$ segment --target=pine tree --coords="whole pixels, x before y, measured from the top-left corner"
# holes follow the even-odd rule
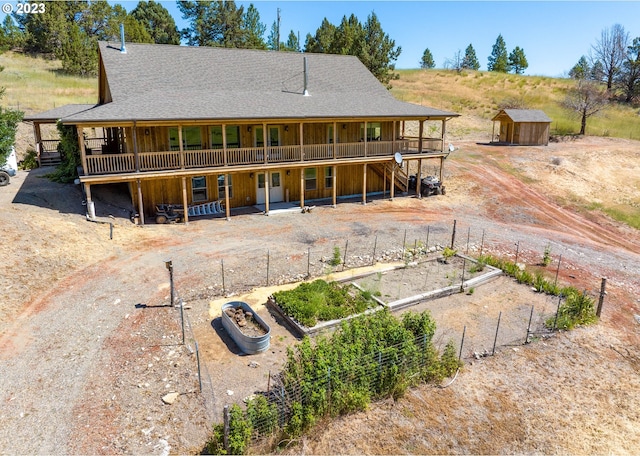
[[[398,74],[394,73],[395,67],[395,63],[401,52],[401,46],[396,47],[395,42],[384,32],[380,22],[373,11],[364,24],[364,33],[360,59],[373,74],[377,79],[389,88],[391,88],[390,80],[398,79]]]
[[[591,69],[588,62],[586,57],[582,56],[573,68],[569,72],[569,76],[574,79],[585,79],[589,77]]]
[[[178,30],[174,19],[166,8],[153,0],[147,1],[140,1],[136,7],[130,12],[131,16],[142,24],[156,44],[165,44],[180,45],[180,34]]]
[[[250,49],[267,49],[267,45],[263,38],[266,31],[266,25],[260,21],[260,14],[253,4],[250,4],[245,13],[243,19],[243,27],[245,31],[245,43],[244,47]]]
[[[420,63],[420,67],[424,69],[431,69],[435,67],[435,65],[431,51],[427,48],[424,52]]]
[[[509,68],[508,63],[508,58],[506,45],[504,40],[501,34],[500,34],[492,48],[492,52],[488,59],[488,70],[490,71],[507,73]]]
[[[293,30],[291,30],[288,36],[287,42],[282,47],[281,45],[281,49],[288,51],[297,52],[301,52],[301,49],[298,38],[296,34]]]
[[[527,67],[528,69],[528,63],[523,49],[517,46],[516,46],[510,54],[508,59],[509,65],[509,69],[513,71],[516,74],[522,74]]]
[[[4,49],[6,50],[23,46],[24,40],[24,35],[10,15],[7,15],[0,26],[0,50]]]
[[[640,37],[633,39],[632,44],[628,47],[625,60],[623,62],[620,73],[616,76],[616,82],[622,91],[625,102],[629,103],[640,97]]]
[[[477,58],[475,50],[471,43],[466,49],[464,57],[462,61],[462,68],[464,69],[479,70],[480,64]]]
[[[332,24],[325,18],[324,18],[321,25],[313,36],[309,34],[307,34],[304,52],[323,53],[331,53],[331,49],[336,33],[336,26]]]

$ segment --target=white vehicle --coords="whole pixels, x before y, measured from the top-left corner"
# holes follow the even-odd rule
[[[9,184],[10,178],[16,175],[18,167],[17,164],[17,159],[15,150],[12,146],[12,150],[7,158],[5,165],[4,163],[0,168],[0,186],[5,186]]]

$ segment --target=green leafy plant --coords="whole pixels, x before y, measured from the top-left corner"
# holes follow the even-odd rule
[[[57,167],[55,171],[47,175],[50,180],[61,183],[70,183],[74,181],[77,176],[77,168],[80,164],[80,155],[78,143],[78,139],[76,127],[63,125],[59,120],[57,126],[60,139],[58,148],[61,158],[61,164]]]
[[[316,325],[318,321],[326,321],[343,318],[347,316],[360,313],[369,308],[375,307],[379,304],[372,298],[372,293],[368,291],[361,292],[352,286],[343,286],[335,282],[329,282],[319,279],[309,283],[303,283],[291,290],[277,292],[273,295],[277,303],[283,311],[305,326],[311,327]]]
[[[542,264],[544,267],[548,266],[551,262],[552,261],[551,256],[551,247],[549,243],[545,248],[543,253]]]
[[[28,149],[25,157],[19,164],[20,169],[25,170],[29,170],[33,169],[38,168],[37,155],[33,148]]]
[[[340,265],[342,262],[342,256],[340,250],[338,246],[335,246],[333,250],[333,255],[330,261],[329,262],[330,265],[335,267],[336,266]]]
[[[229,410],[229,417],[228,452],[224,445],[224,424],[216,424],[213,428],[212,436],[210,438],[205,447],[207,454],[244,454],[248,446],[251,437],[252,429],[251,422],[245,415],[244,411],[235,403]]]
[[[445,247],[442,253],[445,263],[449,263],[448,262],[451,258],[457,254],[457,250],[449,248],[450,247]]]
[[[595,323],[598,319],[595,310],[595,303],[593,299],[586,295],[571,287],[562,290],[567,293],[565,301],[558,310],[557,322],[555,316],[547,319],[545,323],[547,327],[558,329],[570,330],[580,325],[587,325]]]
[[[486,267],[486,263],[482,261],[477,261],[470,267],[469,272],[472,273],[482,272],[485,268]]]

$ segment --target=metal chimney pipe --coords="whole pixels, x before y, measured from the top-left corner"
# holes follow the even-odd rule
[[[308,64],[306,55],[303,59],[304,67],[304,87],[303,96],[310,96],[309,92],[308,91]]]
[[[120,29],[121,43],[121,47],[120,52],[124,54],[126,54],[127,53],[125,45],[124,25],[122,24],[120,24]]]

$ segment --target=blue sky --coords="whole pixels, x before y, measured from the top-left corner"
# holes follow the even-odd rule
[[[509,53],[516,45],[523,49],[530,65],[524,74],[535,75],[562,76],[575,64],[582,55],[586,55],[605,27],[620,23],[630,34],[631,38],[640,37],[640,1],[545,1],[334,1],[271,1],[235,2],[245,7],[254,2],[268,33],[276,17],[278,7],[281,15],[281,38],[284,42],[290,31],[298,33],[303,44],[307,33],[315,33],[325,16],[331,23],[338,25],[344,15],[355,14],[362,23],[373,10],[376,14],[384,30],[403,50],[395,66],[400,69],[417,68],[425,48],[430,48],[437,67],[442,67],[446,59],[451,59],[459,49],[463,53],[469,43],[473,45],[482,70],[486,70],[488,57],[499,34],[503,36]],[[179,28],[186,27],[175,1],[160,1],[172,14]],[[109,1],[122,4],[129,12],[138,1]],[[0,0],[0,2],[16,4],[16,0]]]

